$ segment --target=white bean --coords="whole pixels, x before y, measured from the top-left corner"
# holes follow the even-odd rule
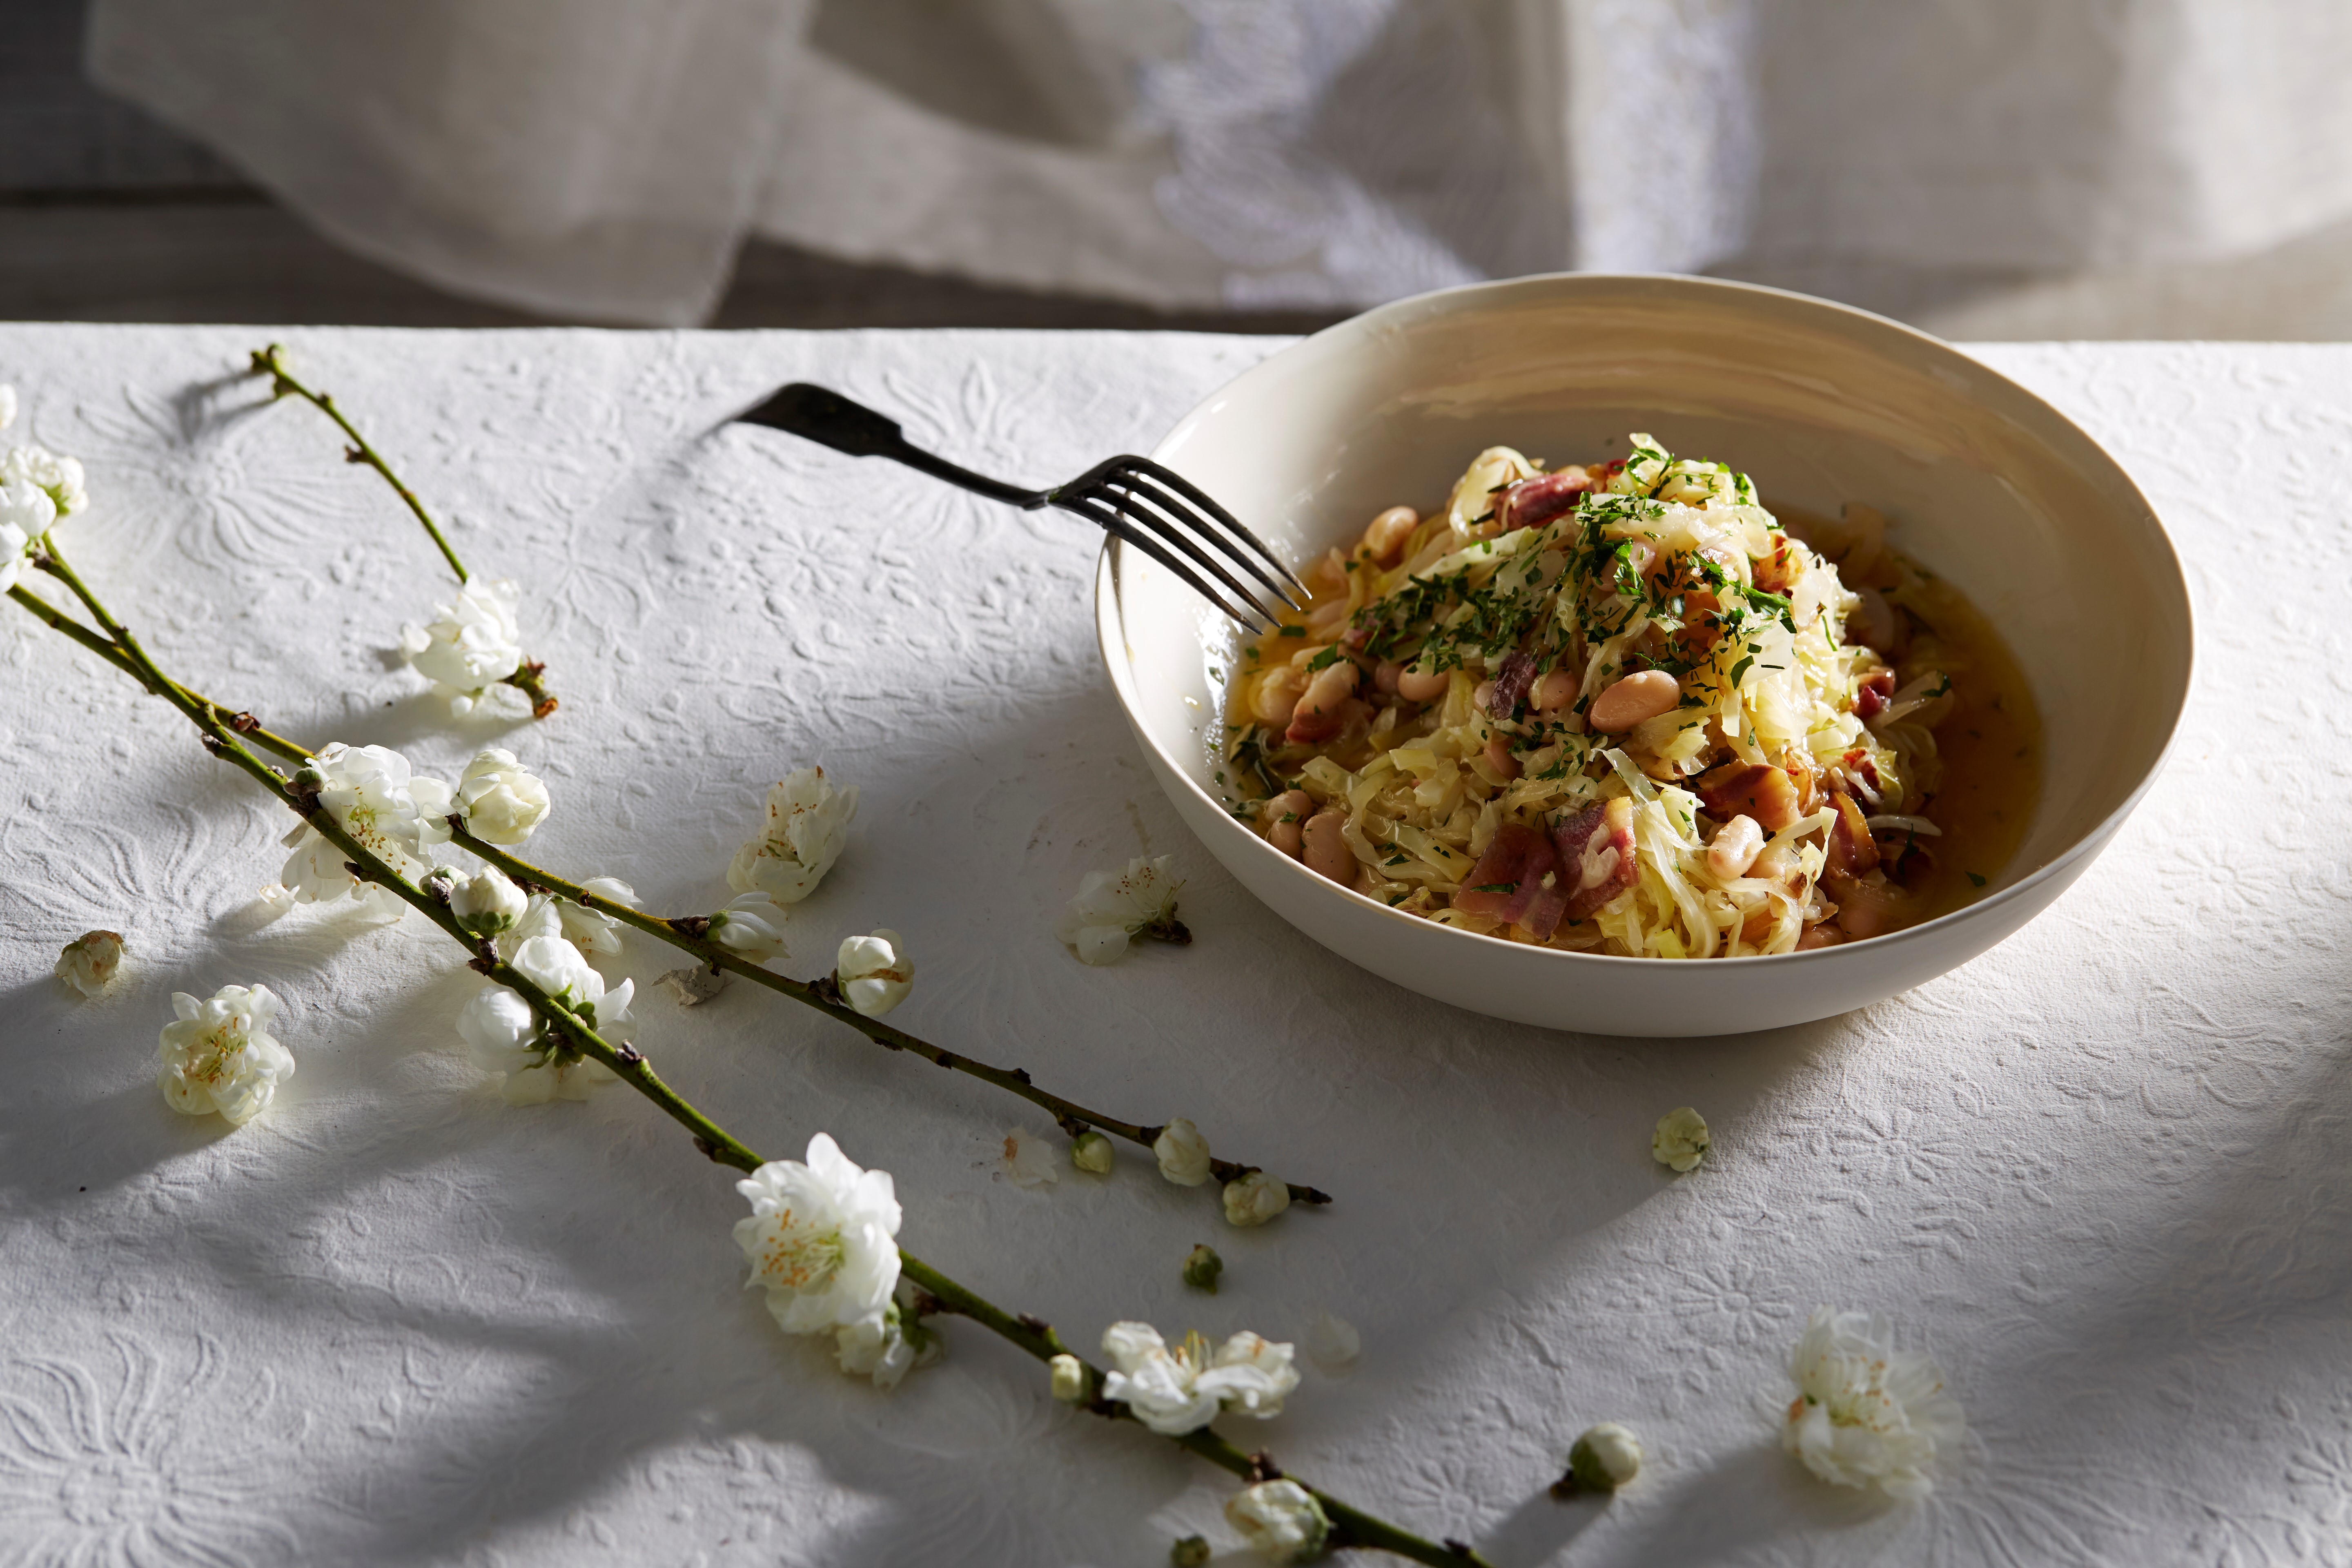
[[[1537,682],[1533,694],[1535,706],[1539,712],[1557,713],[1570,707],[1579,694],[1580,683],[1576,676],[1566,670],[1556,669],[1545,675]]]
[[[1309,869],[1345,887],[1354,887],[1359,865],[1342,833],[1346,819],[1339,812],[1327,810],[1308,819],[1303,830],[1303,858]]]
[[[1392,565],[1419,523],[1419,516],[1411,507],[1397,506],[1379,513],[1366,530],[1362,542],[1362,551],[1383,566]]]
[[[1591,728],[1604,733],[1621,733],[1674,709],[1681,700],[1677,678],[1664,670],[1651,669],[1625,676],[1600,693],[1591,704],[1587,716]]]
[[[1396,689],[1398,695],[1407,700],[1416,702],[1428,702],[1444,697],[1450,685],[1450,674],[1446,672],[1423,673],[1415,666],[1402,671],[1399,677]]]
[[[1266,824],[1266,838],[1277,848],[1295,858],[1301,855],[1304,824],[1314,810],[1312,799],[1302,790],[1291,790],[1269,801],[1264,809],[1263,819]]]
[[[1253,700],[1252,715],[1267,727],[1283,728],[1288,725],[1300,696],[1306,689],[1307,679],[1304,671],[1288,665],[1270,671],[1259,685]]]
[[[1707,850],[1708,867],[1718,879],[1726,880],[1745,876],[1761,854],[1765,840],[1763,830],[1755,820],[1744,815],[1732,816],[1719,830]]]

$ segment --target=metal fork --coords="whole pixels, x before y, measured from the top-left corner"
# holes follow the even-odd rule
[[[1029,510],[1055,506],[1086,519],[1160,563],[1246,629],[1261,631],[1278,620],[1279,607],[1304,609],[1305,585],[1258,539],[1211,497],[1163,465],[1136,455],[1114,457],[1063,485],[1034,492],[975,473],[910,445],[897,422],[821,385],[794,382],[735,419],[792,433],[849,456],[883,456],[970,491]],[[1229,566],[1248,574],[1259,586],[1247,586]]]

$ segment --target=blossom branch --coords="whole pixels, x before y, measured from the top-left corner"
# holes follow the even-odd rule
[[[271,343],[250,353],[252,374],[269,375],[273,398],[298,396],[325,414],[350,439],[345,460],[373,468],[417,520],[457,576],[461,585],[472,582],[472,575],[415,492],[394,472],[389,464],[341,410],[331,395],[313,390],[294,375],[285,363],[283,344]],[[558,708],[558,700],[546,689],[543,662],[524,659],[511,671],[499,678],[499,682],[517,688],[531,702],[533,718],[542,720]]]
[[[501,869],[528,889],[544,889],[639,930],[695,955],[713,969],[732,973],[850,1026],[887,1050],[909,1052],[940,1067],[977,1078],[1040,1107],[1073,1135],[1090,1127],[1150,1150],[1164,1127],[1121,1121],[1037,1087],[1025,1069],[998,1068],[931,1043],[856,1011],[841,1000],[829,977],[812,983],[793,979],[746,960],[703,934],[705,921],[696,917],[665,917],[646,912],[560,878],[474,836],[457,817],[449,822],[450,840]],[[1219,1184],[1237,1180],[1259,1168],[1227,1160],[1211,1160],[1210,1169]],[[1310,1205],[1329,1204],[1329,1195],[1312,1186],[1286,1183],[1291,1200]]]
[[[347,461],[373,468],[414,514],[463,584],[472,576],[418,498],[336,405],[331,395],[311,389],[293,375],[285,365],[283,345],[273,343],[250,354],[253,374],[271,376],[273,399],[292,395],[307,401],[329,416],[352,442],[346,454]]]
[[[662,1081],[641,1052],[604,1040],[587,1021],[503,960],[489,943],[467,934],[446,906],[360,843],[297,780],[290,782],[247,746],[215,705],[202,701],[163,674],[133,636],[102,606],[53,547],[47,567],[75,590],[142,682],[178,709],[196,728],[208,752],[237,767],[346,855],[353,875],[389,890],[474,954],[472,967],[522,996],[566,1043],[563,1048],[598,1060],[692,1133],[697,1148],[711,1160],[750,1173],[766,1162]],[[1069,1352],[1051,1326],[1034,1317],[1011,1314],[900,1248],[903,1273],[930,1296],[933,1310],[966,1317],[1041,1361]],[[1310,1487],[1333,1524],[1330,1545],[1382,1549],[1436,1568],[1485,1562],[1462,1542],[1435,1543],[1393,1526]],[[1271,1479],[1272,1462],[1264,1455],[1251,1456],[1203,1427],[1169,1440],[1249,1482]],[[1133,1419],[1128,1405],[1097,1399],[1090,1408],[1106,1417]],[[1086,1365],[1089,1388],[1103,1386],[1100,1370]]]
[[[558,877],[474,836],[457,817],[449,822],[451,840],[507,873],[528,889],[543,889],[681,948],[715,969],[732,973],[853,1026],[886,1050],[908,1051],[938,1066],[979,1079],[1038,1106],[1073,1136],[1089,1127],[1150,1150],[1164,1128],[1122,1121],[1037,1087],[1024,1069],[998,1068],[924,1040],[848,1007],[827,980],[803,983],[753,963],[704,936],[697,918],[653,916]],[[44,621],[160,694],[144,668],[119,646],[78,625],[37,596],[17,586],[9,593]],[[262,728],[248,713],[235,711],[226,722],[254,744],[298,764],[310,760],[312,750]],[[1209,1170],[1220,1184],[1240,1179],[1259,1168],[1230,1160],[1212,1159]],[[174,684],[171,689],[187,700],[183,711],[227,711],[225,706]],[[1292,1202],[1324,1205],[1330,1195],[1313,1186],[1285,1183]],[[59,562],[51,569],[70,585],[79,585],[69,567]],[[78,586],[86,605],[95,603]]]
[[[1011,1317],[901,1248],[901,1272],[934,1299],[937,1311],[966,1317],[984,1326],[1042,1363],[1071,1352],[1050,1324],[1030,1316]],[[1433,1543],[1353,1507],[1312,1486],[1306,1487],[1322,1506],[1333,1527],[1327,1543],[1330,1549],[1363,1548],[1387,1551],[1417,1562],[1451,1568],[1465,1564],[1484,1566],[1486,1560],[1465,1544],[1456,1542]],[[1266,1453],[1250,1454],[1204,1426],[1169,1439],[1248,1484],[1274,1479],[1281,1474]],[[1135,1419],[1128,1405],[1096,1398],[1086,1406],[1093,1414],[1115,1419]],[[1101,1388],[1103,1373],[1080,1357],[1090,1390]]]
[[[45,623],[158,694],[136,662],[116,644],[81,626],[20,584],[10,587],[7,594]],[[255,745],[298,764],[310,757],[310,750],[265,728],[247,711],[233,710],[175,684],[175,689],[201,708],[227,711],[229,726]]]

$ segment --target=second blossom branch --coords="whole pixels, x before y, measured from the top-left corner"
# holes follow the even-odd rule
[[[475,836],[458,817],[449,821],[451,841],[503,871],[527,890],[541,891],[575,903],[686,951],[716,971],[730,973],[845,1023],[887,1050],[908,1052],[942,1068],[966,1074],[1022,1098],[1046,1111],[1076,1140],[1096,1131],[1150,1149],[1164,1173],[1181,1184],[1198,1185],[1213,1178],[1221,1185],[1228,1217],[1237,1224],[1261,1223],[1292,1202],[1323,1205],[1330,1196],[1311,1185],[1276,1182],[1257,1167],[1211,1156],[1207,1143],[1191,1121],[1180,1118],[1164,1124],[1140,1124],[1115,1119],[1039,1088],[1025,1069],[996,1067],[919,1038],[855,1008],[844,998],[834,976],[806,983],[778,973],[731,951],[709,934],[710,917],[666,917],[646,912],[550,872]]]
[[[252,373],[271,377],[272,397],[298,396],[324,413],[347,436],[346,461],[373,468],[415,518],[459,579],[460,590],[453,603],[438,606],[430,626],[405,627],[402,648],[415,667],[450,701],[454,712],[463,715],[492,684],[511,686],[530,700],[533,718],[544,719],[558,708],[558,700],[546,689],[544,663],[527,659],[519,642],[519,588],[509,579],[478,579],[469,572],[423,503],[328,395],[310,388],[290,373],[282,345],[273,343],[250,354]]]

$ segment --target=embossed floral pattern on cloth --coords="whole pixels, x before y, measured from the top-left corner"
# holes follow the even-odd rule
[[[1084,1351],[1122,1320],[1297,1343],[1301,1383],[1276,1419],[1215,1422],[1323,1487],[1521,1563],[2160,1561],[2189,1553],[2336,1568],[2352,1520],[2352,1369],[2339,1305],[2352,1291],[2352,1010],[2329,935],[2352,906],[2342,799],[2275,787],[2278,757],[2319,778],[2352,763],[2352,722],[2324,676],[2347,640],[2322,585],[2352,572],[2330,445],[2352,421],[2352,349],[2276,345],[1984,348],[2121,457],[2173,528],[2200,603],[2200,682],[2172,766],[2104,857],[2045,918],[1967,968],[1866,1013],[1746,1040],[1622,1042],[1555,1036],[1454,1013],[1342,963],[1266,912],[1193,846],[1150,782],[1095,663],[1091,532],[719,420],[785,380],[814,378],[905,416],[909,435],[979,468],[1052,475],[1138,448],[1270,344],[1171,335],[286,333],[449,517],[473,566],[525,584],[531,653],[562,672],[562,710],[539,727],[486,710],[457,720],[396,649],[398,616],[446,594],[412,523],[305,420],[248,415],[244,330],[7,326],[0,366],[25,398],[9,437],[81,457],[96,481],[70,548],[160,657],[312,743],[384,744],[446,781],[490,746],[525,756],[559,797],[530,852],[626,880],[649,909],[713,909],[769,785],[809,757],[864,795],[845,851],[789,919],[799,974],[887,920],[920,955],[919,1029],[1130,1114],[1177,1114],[1337,1202],[1238,1230],[1129,1146],[1110,1171],[1023,1191],[1003,1171],[1002,1097],[730,987],[703,1006],[646,1010],[631,1042],[772,1160],[798,1156],[819,1129],[893,1177],[911,1251],[1053,1320]],[[1055,1402],[1046,1369],[947,1323],[948,1354],[885,1394],[840,1363],[893,1364],[890,1343],[782,1336],[728,1236],[746,1201],[630,1094],[513,1110],[449,1026],[482,982],[446,951],[349,901],[266,905],[285,827],[153,701],[1,605],[0,773],[9,805],[0,917],[0,1033],[18,1067],[0,1117],[0,1561],[452,1563],[493,1556],[518,1568],[691,1557],[805,1564],[1148,1562],[1192,1533],[1235,1553],[1229,1477]],[[1943,1369],[1970,1434],[1921,1502],[1825,1484],[1782,1447],[1791,1353],[1818,1302],[1886,1314]],[[154,1087],[171,993],[267,984],[300,1068],[253,1123],[173,1115]],[[1195,942],[1088,968],[1052,931],[1087,872],[1168,854]],[[1545,1497],[1580,1433],[1605,1418],[1641,1434],[1642,1475],[1603,1510]],[[634,932],[592,947],[550,906],[539,916],[615,991],[676,964]],[[93,928],[121,932],[132,953],[106,995],[86,999],[51,974],[62,944]],[[1669,1176],[1646,1142],[1662,1110],[1697,1104],[1717,1140],[1696,1171]],[[1211,1240],[1227,1263],[1214,1297],[1181,1282],[1181,1259]],[[1360,1331],[1351,1364],[1311,1331],[1327,1305]]]

